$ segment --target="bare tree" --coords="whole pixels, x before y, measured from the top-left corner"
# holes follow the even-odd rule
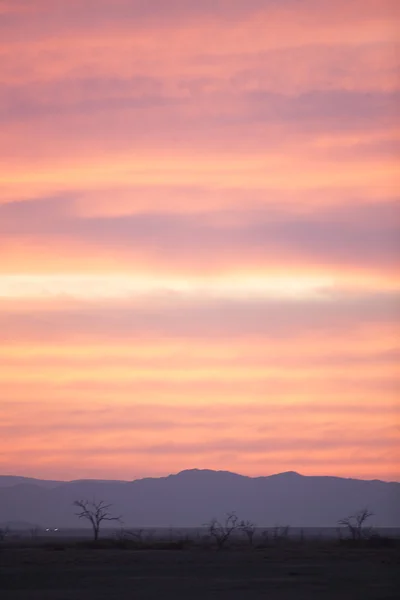
[[[108,512],[112,504],[105,504],[104,501],[100,501],[77,500],[73,504],[81,510],[75,514],[81,519],[85,519],[89,520],[92,526],[94,539],[97,542],[99,535],[100,526],[103,521],[116,521],[121,522],[121,516],[113,516]]]
[[[371,529],[365,529],[365,522],[374,514],[366,508],[360,510],[356,513],[348,517],[342,519],[337,522],[341,526],[347,527],[352,540],[361,540],[366,534]]]
[[[222,523],[215,518],[214,518],[209,522],[204,525],[208,528],[210,536],[214,538],[217,544],[218,549],[222,549],[228,540],[232,533],[238,526],[238,518],[235,512],[231,512],[226,515],[225,521]]]
[[[239,529],[247,536],[249,544],[252,548],[253,544],[253,540],[256,530],[256,524],[249,520],[245,521],[242,520],[239,525]]]

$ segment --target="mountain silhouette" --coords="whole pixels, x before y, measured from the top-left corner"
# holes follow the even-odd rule
[[[149,477],[132,481],[80,480],[66,482],[7,476],[0,476],[0,522],[22,521],[57,527],[79,527],[83,525],[77,518],[72,504],[76,499],[103,500],[113,505],[112,509],[116,515],[121,515],[126,527],[198,527],[214,517],[221,518],[229,511],[235,511],[240,519],[249,519],[264,527],[282,524],[298,527],[327,527],[336,526],[338,520],[364,507],[368,507],[374,514],[371,524],[381,527],[400,527],[400,482],[369,481],[326,476],[304,476],[293,471],[264,477],[250,477],[226,471],[191,469],[164,477]]]

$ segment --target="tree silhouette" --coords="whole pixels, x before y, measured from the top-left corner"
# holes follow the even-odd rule
[[[81,519],[85,519],[89,520],[92,526],[93,530],[94,541],[98,541],[100,526],[103,521],[116,521],[121,522],[121,516],[112,516],[109,512],[109,508],[113,505],[109,504],[105,504],[104,501],[75,500],[73,504],[80,509],[80,512],[74,513]]]
[[[208,528],[210,536],[214,538],[217,544],[218,549],[222,549],[235,529],[237,529],[238,525],[238,518],[235,512],[231,512],[226,515],[225,521],[222,523],[215,518],[214,518],[209,522],[204,525]]]
[[[354,540],[361,540],[366,531],[364,527],[365,522],[374,514],[366,508],[360,510],[355,514],[340,520],[337,524],[347,527],[351,537]]]

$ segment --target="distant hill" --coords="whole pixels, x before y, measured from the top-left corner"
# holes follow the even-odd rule
[[[51,488],[61,484],[63,481],[43,480],[33,478],[29,478],[21,476],[5,475],[0,475],[0,488],[13,486],[19,484],[28,483],[37,485],[43,487],[47,488]]]
[[[369,481],[333,477],[303,476],[293,471],[265,477],[249,477],[229,472],[192,469],[165,477],[140,479],[130,482],[115,481],[81,480],[68,482],[46,481],[20,477],[0,476],[0,522],[21,521],[37,523],[44,527],[75,527],[84,525],[74,514],[73,501],[79,499],[101,499],[113,504],[113,513],[122,515],[125,526],[158,527],[183,527],[200,526],[214,516],[221,519],[227,511],[236,511],[239,518],[254,520],[259,526],[290,525],[296,527],[325,527],[336,526],[338,520],[365,506],[374,512],[372,524],[381,527],[400,527],[400,483],[395,482]]]

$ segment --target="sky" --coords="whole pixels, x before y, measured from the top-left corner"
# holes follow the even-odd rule
[[[399,166],[400,132],[399,26],[400,4],[397,0],[120,0],[0,0],[0,473],[63,479],[94,478],[130,479],[167,474],[194,467],[228,470],[254,476],[294,470],[304,474],[400,480],[399,458],[400,256]]]

